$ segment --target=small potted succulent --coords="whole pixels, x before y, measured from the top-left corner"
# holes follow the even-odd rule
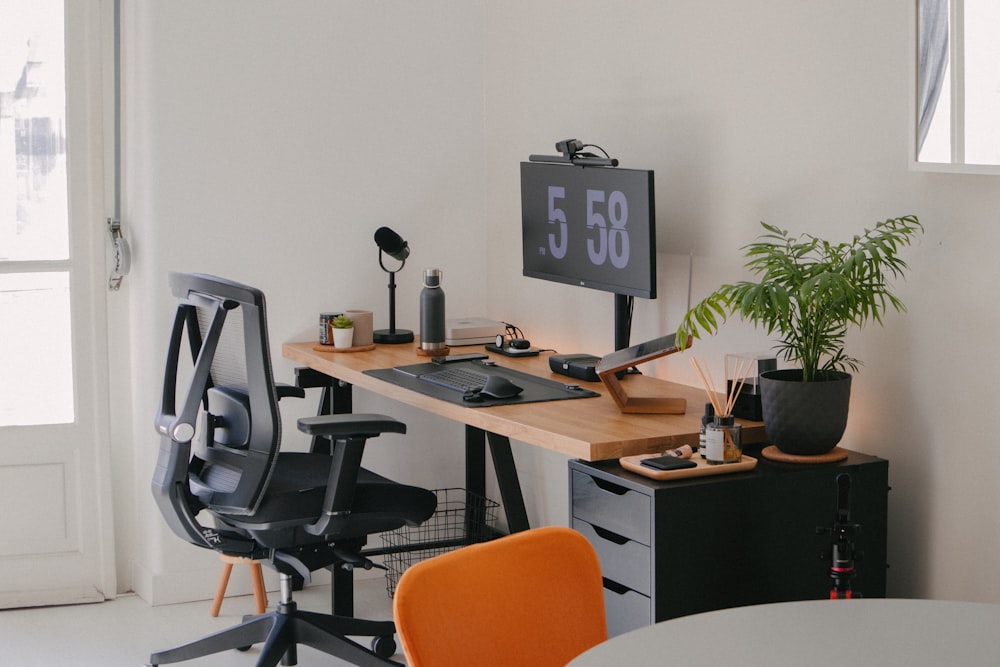
[[[332,320],[333,334],[334,348],[350,348],[353,344],[353,322],[351,318],[343,314],[339,314]]]
[[[908,266],[898,254],[923,229],[917,217],[911,215],[882,221],[847,242],[835,243],[807,234],[792,236],[789,232],[762,222],[764,233],[742,250],[755,279],[722,285],[695,306],[684,317],[677,331],[678,348],[685,348],[689,336],[699,337],[701,331],[714,334],[728,316],[736,314],[780,338],[777,348],[782,357],[799,368],[765,372],[760,378],[765,428],[772,443],[787,454],[808,455],[822,454],[836,446],[846,427],[851,375],[846,370],[858,371],[860,362],[845,352],[845,337],[850,327],[861,328],[870,322],[882,323],[882,314],[889,308],[904,312],[904,305],[894,294],[889,280],[901,277]],[[802,404],[787,402],[799,398]]]

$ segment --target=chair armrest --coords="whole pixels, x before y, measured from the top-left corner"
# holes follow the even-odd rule
[[[335,521],[344,521],[352,505],[365,445],[368,439],[384,433],[406,433],[406,425],[392,418],[377,414],[337,414],[300,418],[297,427],[306,434],[331,438],[334,444],[331,450],[331,463],[322,513],[313,524],[305,526],[304,530],[313,535],[327,535]]]
[[[275,387],[278,400],[286,397],[303,398],[305,397],[305,392],[304,388],[284,383],[276,383]]]
[[[313,436],[340,437],[356,436],[365,437],[373,437],[383,433],[406,433],[406,424],[387,416],[376,414],[351,414],[322,415],[300,418],[297,423],[300,431]]]

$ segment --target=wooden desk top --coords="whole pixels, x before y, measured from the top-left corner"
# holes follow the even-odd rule
[[[489,356],[499,365],[561,382],[575,383],[601,393],[601,397],[501,406],[473,408],[446,402],[364,374],[368,370],[420,363],[429,359],[416,355],[415,344],[378,345],[371,351],[348,353],[318,351],[316,342],[284,343],[281,351],[284,357],[359,387],[458,422],[585,460],[600,460],[656,452],[686,444],[697,444],[701,416],[706,397],[702,389],[641,375],[629,375],[623,381],[631,394],[646,396],[683,397],[689,402],[685,415],[622,414],[602,384],[579,381],[550,372],[547,353],[531,358],[514,358],[493,354]],[[743,421],[744,444],[762,442],[765,437],[763,423]],[[453,349],[452,354],[483,351],[482,347]]]

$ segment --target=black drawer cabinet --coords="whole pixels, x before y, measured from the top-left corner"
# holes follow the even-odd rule
[[[847,459],[834,464],[796,465],[771,462],[753,452],[759,463],[752,471],[661,482],[628,472],[615,461],[569,462],[571,525],[585,535],[597,550],[604,578],[609,631],[611,635],[678,616],[743,605],[829,597],[832,582],[829,576],[831,535],[816,529],[832,527],[838,514],[838,477],[846,472],[850,481],[850,519],[861,526],[852,539],[859,554],[852,591],[866,597],[885,597],[888,476],[888,461],[851,451]]]

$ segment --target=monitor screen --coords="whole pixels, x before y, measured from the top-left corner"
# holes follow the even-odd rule
[[[521,175],[523,275],[536,278],[612,292],[620,295],[656,298],[655,224],[653,171],[567,164],[521,162]]]

